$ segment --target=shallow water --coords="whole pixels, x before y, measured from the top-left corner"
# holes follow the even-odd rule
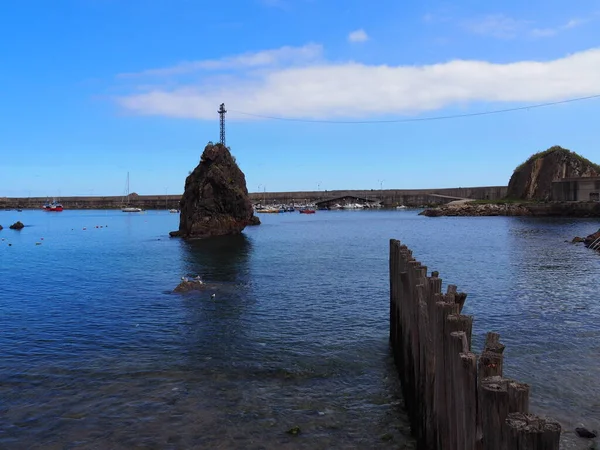
[[[475,316],[474,344],[479,349],[486,331],[499,331],[505,344],[505,375],[532,384],[532,410],[558,418],[568,432],[580,423],[600,429],[599,349],[600,309],[597,300],[600,257],[587,249],[563,242],[577,235],[586,235],[598,229],[597,220],[552,220],[517,218],[425,218],[412,211],[320,211],[310,216],[295,214],[262,215],[263,226],[247,228],[242,236],[191,242],[168,238],[167,232],[177,228],[179,215],[156,211],[133,215],[116,211],[65,211],[61,213],[0,211],[0,223],[6,227],[19,218],[28,226],[20,231],[0,230],[0,245],[0,349],[0,448],[401,448],[412,445],[388,348],[388,238],[397,238],[408,245],[418,259],[469,295],[465,312]],[[181,276],[199,274],[217,290],[181,295],[171,293]],[[580,442],[567,432],[565,448],[578,448]],[[294,425],[302,430],[297,437],[285,433]]]

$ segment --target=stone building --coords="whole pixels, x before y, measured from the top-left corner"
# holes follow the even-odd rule
[[[552,200],[557,201],[600,201],[600,179],[599,175],[594,177],[580,177],[564,178],[552,182]]]

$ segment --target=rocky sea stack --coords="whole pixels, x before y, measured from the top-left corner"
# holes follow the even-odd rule
[[[600,167],[576,153],[559,146],[555,146],[531,156],[527,161],[516,168],[509,181],[507,197],[511,199],[549,201],[552,197],[552,182],[563,178],[599,176],[600,172]]]
[[[180,219],[179,230],[170,233],[171,236],[178,236],[186,238],[204,238],[216,236],[239,234],[247,225],[256,224],[257,219],[253,215],[253,207],[248,195],[245,177],[228,148],[220,144],[209,143],[205,148],[199,164],[186,179],[184,193],[180,202]]]

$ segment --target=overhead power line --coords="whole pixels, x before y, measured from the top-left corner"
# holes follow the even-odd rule
[[[399,119],[379,120],[344,121],[330,120],[307,119],[271,116],[244,112],[230,109],[229,112],[264,119],[285,121],[311,123],[348,124],[372,124],[395,123],[418,122],[453,119],[489,115],[519,111],[570,103],[591,99],[600,98],[600,94],[558,101],[539,104],[488,111],[460,114],[428,117]]]

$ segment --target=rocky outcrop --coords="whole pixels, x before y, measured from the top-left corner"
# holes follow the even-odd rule
[[[4,229],[3,228],[1,224],[0,226],[0,230]]]
[[[578,237],[574,237],[570,243],[584,243],[585,247],[591,248],[595,250],[600,250],[600,229],[596,232],[591,234],[584,238]]]
[[[520,204],[504,203],[498,203],[480,204],[468,202],[465,203],[446,205],[436,208],[426,209],[419,214],[430,217],[447,216],[522,216],[531,215],[530,211],[524,206]]]
[[[180,219],[179,230],[170,233],[171,236],[180,236],[186,238],[205,238],[215,236],[238,234],[247,226],[253,222],[253,207],[248,195],[245,177],[227,148],[220,144],[209,143],[205,148],[199,164],[186,179],[184,193],[180,202]]]
[[[546,201],[552,198],[552,182],[566,177],[581,177],[598,176],[600,170],[599,166],[571,151],[558,146],[554,146],[547,150],[536,154],[531,157],[524,163],[516,168],[509,182],[507,195],[509,199],[539,200]]]
[[[253,215],[249,224],[250,226],[254,226],[262,224],[258,216]]]
[[[537,203],[533,202],[513,203],[509,202],[503,203],[481,203],[472,202],[463,204],[448,205],[424,210],[420,214],[428,217],[451,216],[522,216],[545,217],[600,217],[600,203],[596,202],[557,202]]]
[[[22,222],[18,221],[17,221],[9,227],[10,229],[19,230],[23,228],[24,228],[24,224]]]

